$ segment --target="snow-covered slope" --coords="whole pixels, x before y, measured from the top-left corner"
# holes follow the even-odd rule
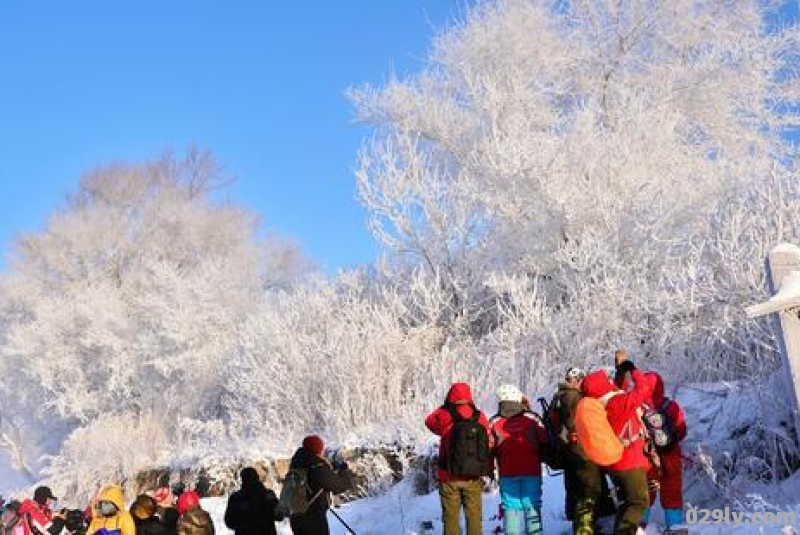
[[[442,535],[442,529],[438,493],[434,492],[424,496],[413,496],[411,483],[406,479],[383,496],[359,500],[344,505],[334,511],[359,535]],[[544,478],[544,496],[543,519],[545,535],[566,535],[572,533],[569,523],[563,518],[563,480],[558,474]],[[735,528],[727,525],[698,526],[691,527],[691,533],[701,535],[715,535],[731,533],[742,535],[772,533],[789,534],[798,533],[787,526],[763,526],[743,525]],[[502,522],[496,519],[499,498],[495,491],[484,495],[484,535],[492,534]],[[218,533],[231,533],[224,527],[223,518],[226,502],[225,498],[203,499],[203,505],[212,515]],[[649,535],[656,535],[662,531],[660,509],[653,512],[654,521],[645,532]],[[348,531],[343,526],[330,512],[329,521],[332,535],[347,535]],[[280,523],[278,533],[282,535],[292,535],[287,521]],[[434,528],[433,533],[422,531],[421,526],[425,520],[433,522]],[[800,508],[795,508],[795,516],[800,522]]]
[[[774,394],[779,387],[773,381],[756,389],[752,385],[720,383],[701,385],[685,385],[667,392],[685,407],[690,433],[683,447],[687,457],[684,482],[686,502],[694,506],[712,508],[729,506],[731,510],[762,511],[792,511],[800,523],[800,473],[776,482],[758,482],[746,477],[747,473],[725,464],[726,459],[755,466],[766,457],[758,454],[769,445],[759,441],[782,434],[788,409]],[[439,498],[436,492],[422,496],[414,495],[413,477],[408,477],[383,495],[359,500],[343,505],[335,511],[360,535],[405,535],[422,534],[422,521],[433,521],[435,535],[441,533]],[[559,473],[545,477],[543,516],[545,534],[570,533],[569,525],[563,518],[563,482]],[[694,526],[691,533],[704,534],[734,533],[746,535],[754,533],[795,533],[784,526],[755,526],[751,524],[737,527],[725,525]],[[8,459],[0,454],[0,494],[8,496],[11,490],[25,486],[29,483],[18,473],[8,468]],[[490,533],[502,523],[496,518],[499,499],[496,492],[484,495],[484,533]],[[218,533],[227,533],[222,520],[226,503],[226,498],[204,499],[204,506],[213,514]],[[329,515],[332,534],[345,534],[346,530],[333,515]],[[656,534],[663,516],[657,507],[648,534]],[[279,533],[286,535],[290,533],[287,521],[280,525]]]
[[[439,498],[437,492],[422,496],[414,496],[412,481],[408,478],[380,497],[357,500],[343,505],[334,511],[359,535],[422,535],[426,533],[421,529],[422,521],[432,521],[434,525],[434,534],[442,534]],[[566,533],[569,529],[569,525],[562,517],[564,495],[562,479],[558,476],[545,478],[544,494],[547,498],[543,512],[543,519],[546,533]],[[484,533],[492,533],[494,529],[502,524],[501,520],[492,519],[497,516],[499,500],[497,492],[485,494],[483,502]],[[226,499],[217,498],[203,500],[203,505],[213,516],[217,533],[227,533],[222,520],[226,503]],[[329,521],[332,535],[344,535],[348,533],[339,521],[329,512]],[[287,520],[279,524],[279,535],[291,535]]]

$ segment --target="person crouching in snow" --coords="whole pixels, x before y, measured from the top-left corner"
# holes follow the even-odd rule
[[[111,485],[102,489],[98,495],[93,501],[92,519],[85,535],[136,535],[136,530],[134,520],[130,514],[125,508],[125,500],[122,487],[118,485]]]
[[[214,535],[215,531],[214,525],[209,513],[202,509],[200,502],[200,496],[196,491],[190,490],[182,493],[179,497],[177,503],[177,509],[180,516],[177,527],[177,535]]]
[[[658,479],[660,502],[665,514],[665,522],[668,530],[674,529],[683,523],[682,470],[682,453],[680,442],[688,435],[684,412],[678,403],[664,396],[664,385],[661,376],[655,372],[647,372],[645,376],[651,391],[651,398],[647,403],[649,410],[644,417],[646,425],[650,418],[648,414],[655,414],[659,423],[658,427],[649,425],[652,438],[661,461],[661,474],[651,473],[647,476]],[[650,512],[648,507],[641,524],[646,525],[649,520]],[[650,491],[650,507],[655,503],[656,491]]]
[[[635,535],[643,515],[648,506],[648,486],[646,473],[650,465],[644,451],[646,433],[638,413],[642,405],[650,396],[647,380],[631,361],[625,360],[616,367],[619,375],[630,373],[633,381],[633,389],[628,392],[620,391],[604,370],[593,371],[583,379],[581,389],[584,396],[595,398],[603,402],[608,420],[611,427],[624,446],[622,456],[619,461],[606,468],[616,486],[622,491],[620,497],[621,502],[615,521],[614,533],[618,535]]]
[[[503,509],[504,533],[511,535],[539,535],[543,533],[541,517],[542,485],[542,476],[541,460],[548,440],[546,431],[537,416],[527,409],[523,401],[524,396],[518,388],[512,385],[502,385],[497,392],[499,400],[498,414],[492,417],[490,422],[495,445],[493,452],[498,466],[501,501]]]
[[[482,535],[482,477],[491,473],[491,457],[492,439],[489,421],[484,414],[475,407],[469,385],[465,383],[454,383],[449,390],[444,404],[426,417],[425,424],[430,431],[440,437],[438,479],[444,529],[444,535],[460,535],[459,517],[463,506],[466,519],[467,535]]]

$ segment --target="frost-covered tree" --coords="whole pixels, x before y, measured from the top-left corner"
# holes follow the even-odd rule
[[[492,411],[497,384],[516,381],[529,395],[546,394],[567,365],[608,365],[612,348],[626,344],[634,360],[669,373],[670,383],[686,379],[735,378],[775,368],[772,326],[744,319],[742,306],[764,298],[762,257],[776,241],[800,241],[800,193],[794,149],[782,138],[785,128],[798,125],[797,28],[765,24],[769,6],[754,2],[497,0],[480,3],[435,40],[427,65],[416,76],[351,92],[358,119],[374,127],[360,154],[356,180],[372,229],[389,254],[374,265],[332,278],[306,277],[310,264],[296,245],[276,237],[261,238],[255,216],[233,205],[216,202],[214,192],[229,180],[208,155],[197,152],[138,165],[114,165],[91,172],[43,231],[21,238],[0,285],[0,373],[0,400],[13,417],[0,419],[0,444],[14,453],[26,436],[49,437],[40,449],[53,453],[45,474],[79,494],[107,478],[124,479],[153,464],[223,463],[288,453],[302,434],[313,431],[353,444],[430,440],[421,422],[426,411],[439,404],[452,381],[469,381],[481,408]],[[102,462],[93,463],[82,452],[104,436],[124,429],[129,439],[105,443]],[[782,441],[771,453],[773,460],[789,450]]]
[[[653,334],[667,318],[680,323],[680,299],[665,282],[685,268],[686,242],[707,231],[707,221],[721,201],[753,187],[792,160],[792,149],[782,136],[786,128],[798,125],[797,26],[771,28],[765,20],[769,7],[756,2],[618,1],[551,2],[535,0],[485,1],[438,37],[423,71],[379,88],[366,86],[351,92],[358,119],[374,127],[374,135],[363,148],[357,173],[360,195],[372,215],[371,227],[390,252],[424,266],[445,280],[458,314],[486,314],[486,277],[498,270],[539,280],[551,310],[549,350],[562,352],[564,359],[598,360],[601,352],[623,342],[652,355],[663,356],[666,348]]]
[[[217,419],[222,411],[220,383],[227,358],[235,344],[237,328],[271,288],[285,287],[307,271],[308,262],[290,241],[261,237],[256,216],[238,207],[213,200],[213,191],[228,181],[210,154],[192,150],[181,160],[169,155],[150,163],[109,165],[87,174],[62,209],[52,216],[43,231],[20,237],[3,281],[3,315],[5,322],[0,358],[4,379],[0,392],[8,415],[19,421],[2,421],[19,443],[26,428],[50,439],[44,450],[51,450],[69,429],[88,424],[102,415],[148,415],[167,426],[186,418],[204,421]]]

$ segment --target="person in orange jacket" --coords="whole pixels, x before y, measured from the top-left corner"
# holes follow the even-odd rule
[[[646,430],[639,416],[640,407],[650,398],[650,390],[644,374],[635,367],[634,363],[626,359],[617,365],[617,376],[623,376],[630,373],[633,383],[633,389],[627,392],[620,390],[604,370],[598,370],[587,375],[582,382],[581,389],[584,396],[599,399],[605,406],[606,414],[611,427],[623,443],[624,449],[621,459],[608,467],[607,471],[621,493],[621,502],[615,522],[614,533],[620,535],[634,535],[637,531],[643,515],[648,506],[647,470],[651,467],[644,450]]]

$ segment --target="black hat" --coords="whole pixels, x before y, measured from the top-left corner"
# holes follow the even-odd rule
[[[34,501],[42,505],[46,504],[47,500],[50,499],[55,501],[59,500],[52,494],[51,488],[44,486],[40,486],[35,489],[34,496]]]

